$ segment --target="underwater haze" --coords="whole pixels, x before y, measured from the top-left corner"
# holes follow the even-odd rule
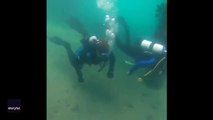
[[[116,58],[114,78],[109,80],[106,76],[108,66],[98,73],[99,66],[93,66],[85,65],[82,71],[85,81],[84,83],[79,83],[76,73],[69,61],[68,56],[64,48],[61,46],[56,45],[49,41],[49,37],[57,36],[69,42],[74,51],[81,46],[80,40],[84,37],[79,32],[69,27],[68,23],[71,16],[79,19],[86,29],[90,34],[100,36],[105,33],[103,26],[106,14],[116,18],[120,16],[124,17],[129,26],[131,38],[134,42],[142,38],[157,41],[154,35],[158,22],[156,18],[156,9],[159,4],[168,2],[165,0],[47,0],[47,120],[167,120],[167,90],[166,75],[160,80],[154,77],[153,80],[138,82],[137,79],[139,75],[145,71],[145,69],[138,69],[133,75],[129,76],[125,73],[130,69],[131,65],[125,63],[125,61],[133,62],[134,60],[125,54],[115,46],[112,44],[111,46]],[[119,32],[119,27],[113,26],[116,30],[116,32]]]

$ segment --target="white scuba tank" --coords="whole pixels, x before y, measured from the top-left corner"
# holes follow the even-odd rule
[[[152,41],[146,40],[142,40],[140,46],[145,49],[152,52],[156,53],[161,54],[164,52],[167,52],[164,46],[160,44],[151,42]]]

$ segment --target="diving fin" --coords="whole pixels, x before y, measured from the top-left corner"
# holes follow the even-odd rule
[[[59,37],[55,36],[56,37],[52,37],[48,38],[50,41],[58,45],[68,46],[69,44],[69,43]]]
[[[75,30],[81,34],[83,35],[81,36],[85,36],[84,37],[88,35],[88,32],[87,31],[78,19],[72,16],[69,18],[68,24],[71,28]]]

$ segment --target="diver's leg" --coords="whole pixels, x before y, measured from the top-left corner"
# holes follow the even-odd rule
[[[118,19],[119,24],[123,26],[125,31],[125,41],[126,42],[122,43],[120,38],[116,35],[116,39],[115,42],[118,48],[120,49],[126,54],[131,57],[134,57],[135,48],[134,47],[130,45],[130,34],[128,25],[125,20],[122,16],[119,16]]]
[[[78,81],[80,82],[84,82],[83,75],[79,66],[74,65],[74,67],[78,77]]]
[[[70,44],[64,40],[59,37],[52,37],[48,39],[50,40],[50,41],[58,45],[61,45],[65,47],[66,46],[70,46]]]
[[[50,39],[53,43],[64,46],[64,48],[65,48],[68,55],[69,60],[71,64],[75,69],[76,73],[77,73],[79,82],[83,82],[84,81],[82,76],[81,67],[76,56],[72,50],[70,44],[67,42],[58,37],[54,37]]]
[[[123,26],[125,31],[125,43],[126,45],[130,45],[130,36],[129,27],[127,23],[124,18],[125,17],[119,16],[118,19],[119,24]]]
[[[82,34],[82,35],[84,39],[87,35],[88,37],[88,32],[84,27],[82,23],[81,25],[81,22],[76,18],[72,16],[70,16],[69,19],[68,24],[71,28],[75,30],[81,34]]]
[[[117,47],[123,51],[125,51],[127,48],[126,44],[122,43],[120,39],[118,38],[120,37],[116,37],[115,43]]]
[[[71,64],[73,65],[76,58],[75,54],[73,52],[69,43],[62,39],[58,37],[52,37],[54,38],[50,38],[50,41],[58,45],[62,45],[66,50],[66,51],[68,54],[69,59]]]
[[[83,75],[81,71],[81,68],[82,64],[81,66],[82,62],[81,64],[78,59],[77,58],[77,57],[72,50],[70,44],[69,46],[65,46],[69,59],[70,62],[73,67],[74,67],[78,77],[78,81],[80,82],[84,82]]]
[[[69,59],[71,64],[73,64],[74,60],[75,60],[75,56],[73,52],[69,43],[62,39],[58,37],[52,37],[54,38],[50,38],[50,41],[58,45],[62,45],[66,50],[66,51],[68,54]]]

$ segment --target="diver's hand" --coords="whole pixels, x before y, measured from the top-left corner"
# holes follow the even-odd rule
[[[109,71],[108,73],[107,71],[107,77],[109,78],[113,78],[114,76],[113,72]]]

